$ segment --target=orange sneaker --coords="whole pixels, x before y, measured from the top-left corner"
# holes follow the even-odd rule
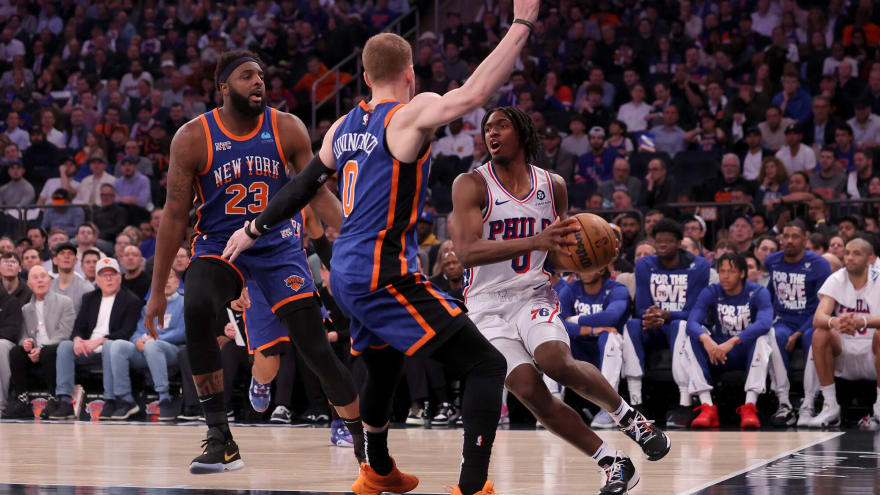
[[[720,427],[720,422],[718,416],[718,411],[717,406],[713,405],[702,404],[693,410],[695,411],[700,411],[699,415],[691,422],[690,426],[693,428],[705,428]]]
[[[494,491],[494,487],[492,482],[487,480],[482,490],[473,495],[496,495],[496,492]],[[456,484],[453,488],[451,495],[463,495],[460,488]]]
[[[396,464],[392,458],[393,467],[391,472],[387,476],[382,476],[376,473],[370,466],[362,462],[359,476],[352,486],[352,491],[357,495],[380,495],[384,492],[391,492],[399,494],[408,492],[416,488],[419,482],[418,477],[404,473],[398,470]]]
[[[751,403],[747,403],[737,408],[736,412],[741,416],[741,422],[740,424],[741,428],[760,428],[760,421],[757,415],[757,409],[755,404]]]

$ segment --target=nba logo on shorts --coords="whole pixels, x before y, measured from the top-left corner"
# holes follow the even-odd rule
[[[291,275],[285,279],[285,285],[289,287],[291,290],[296,291],[300,289],[304,283],[304,279],[302,277],[295,275]]]

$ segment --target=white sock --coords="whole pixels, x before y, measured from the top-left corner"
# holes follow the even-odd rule
[[[641,377],[627,377],[627,382],[631,403],[636,405],[642,403],[642,381]]]
[[[745,402],[747,403],[756,404],[757,399],[758,397],[758,393],[754,391],[747,391],[746,394],[746,398]]]
[[[603,442],[599,448],[592,456],[593,459],[597,461],[609,456],[614,457],[616,454],[616,450],[609,447],[607,443]]]
[[[680,406],[686,407],[690,407],[692,405],[692,401],[691,396],[688,392],[680,392]]]
[[[830,385],[826,386],[821,386],[822,393],[825,403],[832,405],[837,405],[836,392],[836,387],[834,383]]]
[[[710,391],[703,391],[705,392],[700,392],[698,396],[702,404],[709,405],[714,405],[712,399]]]
[[[610,416],[613,418],[616,424],[620,425],[622,418],[627,415],[632,408],[622,399],[620,406],[614,411],[609,411]]]
[[[780,404],[785,404],[791,406],[791,404],[788,392],[778,392],[777,395],[778,401],[779,399]]]

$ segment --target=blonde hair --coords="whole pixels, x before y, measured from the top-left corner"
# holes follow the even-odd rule
[[[396,77],[408,67],[413,64],[412,48],[406,40],[400,36],[392,33],[380,33],[370,38],[365,45],[361,55],[365,72],[373,83],[382,83],[390,81]]]

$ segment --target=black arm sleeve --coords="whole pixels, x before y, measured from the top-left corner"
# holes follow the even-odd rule
[[[271,199],[265,209],[254,221],[256,228],[261,234],[266,232],[273,226],[284,220],[291,218],[306,206],[325,182],[337,172],[325,166],[317,153],[310,163],[288,183],[280,189],[276,195]]]
[[[316,239],[311,239],[311,243],[314,250],[323,264],[329,269],[332,255],[332,245],[327,238],[325,234]]]

